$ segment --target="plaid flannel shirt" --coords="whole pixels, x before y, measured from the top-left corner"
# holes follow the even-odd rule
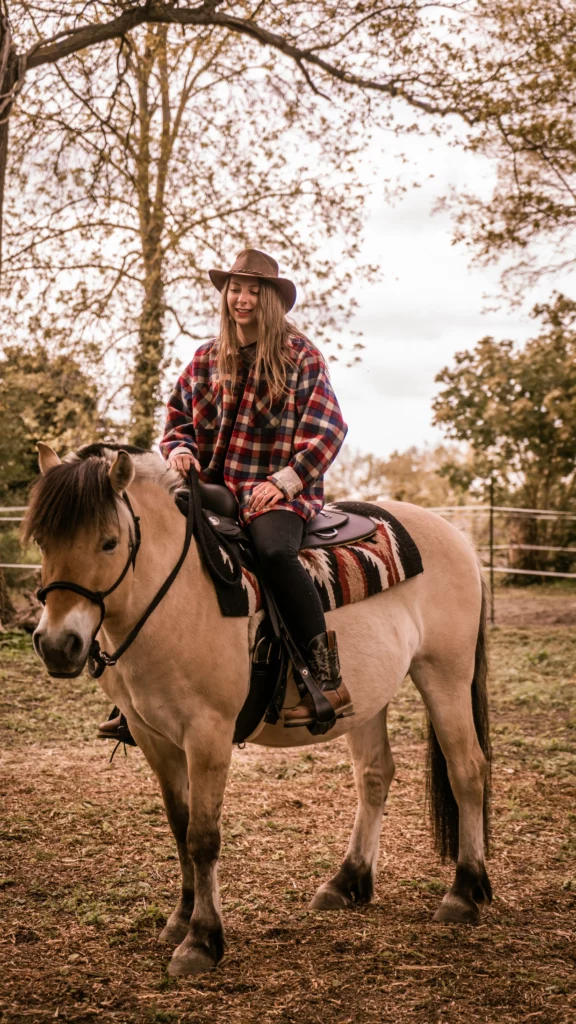
[[[271,403],[265,382],[256,380],[254,365],[250,369],[236,418],[232,423],[237,397],[218,387],[217,341],[206,342],[197,350],[192,361],[181,375],[169,400],[165,430],[160,448],[165,459],[176,448],[187,447],[200,463],[203,481],[224,482],[238,500],[243,521],[247,523],[261,513],[250,513],[246,507],[256,484],[268,479],[278,486],[285,496],[273,508],[291,509],[307,521],[321,510],[324,500],[323,477],[343,443],[347,430],[331,386],[325,361],[319,351],[303,336],[289,338],[287,343],[294,366],[288,373],[288,394]]]

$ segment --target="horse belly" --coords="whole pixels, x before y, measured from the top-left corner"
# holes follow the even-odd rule
[[[419,578],[414,578],[390,590],[385,591],[356,604],[345,606],[327,614],[327,627],[336,631],[343,678],[351,695],[355,712],[354,716],[340,720],[325,736],[313,736],[307,728],[285,729],[281,721],[274,726],[262,724],[247,741],[273,747],[296,747],[330,741],[344,735],[368,721],[392,700],[404,679],[419,643],[419,633],[413,612],[417,599]],[[285,707],[291,707],[298,702],[298,692],[290,674]]]

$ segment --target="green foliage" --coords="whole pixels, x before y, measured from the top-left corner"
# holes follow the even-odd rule
[[[25,504],[28,488],[38,474],[36,442],[41,440],[59,449],[69,449],[86,442],[102,439],[108,426],[98,414],[98,388],[81,369],[77,361],[66,355],[51,356],[45,346],[38,345],[33,348],[14,346],[5,348],[0,363],[0,505],[18,505]]]
[[[434,403],[435,423],[445,428],[448,438],[469,444],[472,454],[470,482],[485,501],[488,497],[488,482],[494,479],[496,503],[528,508],[573,511],[576,475],[576,302],[556,293],[551,303],[534,307],[533,316],[542,320],[543,331],[519,350],[511,340],[498,342],[489,336],[481,340],[473,350],[457,353],[454,367],[443,369],[435,380],[444,385]],[[574,547],[576,540],[576,523],[568,518],[540,519],[515,516],[505,525],[510,548],[508,565],[525,570],[575,571],[572,552],[552,552],[553,548]],[[461,465],[447,464],[443,469],[455,487],[463,482]]]
[[[516,504],[537,508],[570,508],[576,482],[576,302],[556,293],[552,303],[534,307],[533,316],[542,320],[544,330],[519,351],[510,340],[498,342],[490,337],[483,338],[473,350],[457,353],[454,368],[444,368],[435,378],[443,387],[433,404],[435,424],[443,426],[450,439],[467,442],[474,453],[474,470],[483,479],[494,476],[504,492],[514,497]]]

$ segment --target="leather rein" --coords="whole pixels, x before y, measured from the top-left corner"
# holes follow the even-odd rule
[[[106,612],[104,600],[118,588],[126,576],[130,568],[135,569],[137,555],[141,544],[140,518],[135,515],[128,496],[124,492],[122,499],[131,515],[133,527],[133,537],[130,542],[128,558],[122,571],[112,586],[104,591],[94,591],[70,581],[55,581],[37,591],[37,596],[41,603],[45,604],[47,595],[53,590],[68,590],[79,594],[100,607],[100,619],[92,637],[88,655],[88,672],[94,678],[99,678],[108,666],[114,666],[136,638],[146,622],[172,585],[183,564],[189,549],[194,527],[194,503],[190,494],[184,543],[179,559],[143,614],[124,640],[111,655],[102,650],[96,637],[105,619]],[[191,492],[193,486],[191,480],[190,487]]]

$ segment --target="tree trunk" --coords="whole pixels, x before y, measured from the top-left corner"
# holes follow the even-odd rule
[[[131,395],[132,401],[131,442],[145,448],[151,448],[156,434],[155,416],[160,402],[160,389],[164,358],[164,296],[162,239],[165,225],[165,190],[172,143],[170,128],[171,118],[166,46],[167,28],[148,26],[144,50],[136,59],[138,82],[138,115],[139,133],[136,169],[139,197],[139,214],[142,249],[145,270],[144,299],[139,332],[139,347],[136,359]],[[154,162],[151,150],[151,79],[153,68],[158,64],[161,101],[161,134],[154,195],[152,170]]]
[[[5,579],[4,571],[0,567],[0,625],[6,625],[12,621],[16,613],[15,609],[10,598]]]
[[[160,389],[164,355],[164,314],[163,285],[161,271],[161,257],[158,253],[150,272],[146,275],[144,299],[140,322],[139,337],[139,346],[136,358],[132,387],[132,414],[130,440],[132,444],[148,449],[152,446],[156,433],[156,414],[160,401]]]
[[[9,123],[9,113],[0,122],[0,283],[2,278],[3,235],[3,222],[4,198],[6,174],[8,151]],[[4,80],[0,87],[3,94],[5,92],[6,84]]]
[[[10,29],[5,14],[0,10],[0,281],[1,283],[3,244],[3,220],[6,173],[8,156],[9,122],[12,105],[13,91],[18,78],[19,62],[13,47]]]

